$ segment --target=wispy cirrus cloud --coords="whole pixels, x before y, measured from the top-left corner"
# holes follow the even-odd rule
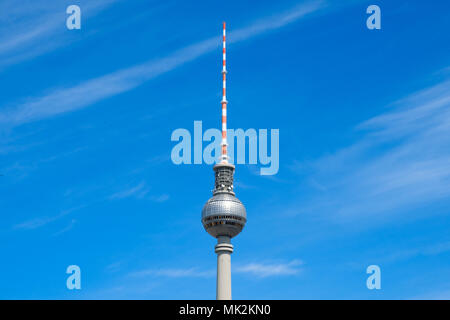
[[[301,268],[300,267],[303,263],[299,260],[294,260],[287,263],[270,263],[266,264],[262,263],[252,263],[236,267],[233,271],[239,273],[245,273],[254,275],[263,278],[273,276],[280,276],[295,275],[301,272]]]
[[[163,58],[151,60],[145,63],[107,74],[81,83],[73,87],[56,89],[48,94],[30,99],[29,101],[3,110],[0,114],[0,124],[14,126],[51,117],[83,108],[101,100],[133,89],[147,81],[172,70],[186,63],[194,60],[218,48],[220,44],[220,37],[213,37],[178,50]],[[284,13],[260,20],[254,24],[247,27],[230,32],[229,37],[231,42],[243,41],[271,30],[275,30],[294,22],[325,7],[322,1],[304,3],[295,7]]]
[[[29,230],[36,229],[43,226],[47,225],[47,224],[57,220],[66,214],[60,214],[60,215],[49,217],[41,217],[32,219],[18,224],[13,227],[14,229],[18,229]]]
[[[40,217],[28,220],[13,226],[13,229],[20,230],[31,230],[46,226],[47,225],[60,219],[70,214],[75,211],[85,207],[83,204],[82,206],[80,206],[61,211],[59,214],[52,216],[48,216]],[[75,223],[75,221],[72,222]]]
[[[130,187],[124,190],[122,190],[111,195],[109,197],[110,200],[118,199],[122,199],[132,197],[142,198],[143,197],[147,194],[149,190],[146,186],[145,182],[142,182],[138,184],[138,185]]]
[[[74,3],[70,1],[56,1],[22,0],[19,6],[15,0],[3,0],[0,4],[0,69],[35,57],[41,55],[71,42],[71,40],[63,36],[66,31],[65,20],[68,16],[65,11],[66,7]],[[94,16],[104,8],[120,0],[98,0],[86,1],[82,0],[75,3],[82,7],[82,16],[87,17]]]
[[[54,233],[53,236],[58,236],[63,234],[71,230],[75,225],[77,221],[78,220],[72,219],[68,225],[62,229]]]
[[[138,184],[131,186],[120,191],[114,193],[107,198],[110,200],[115,200],[129,198],[133,197],[139,199],[147,199],[158,203],[162,203],[168,201],[170,197],[168,194],[152,195],[148,195],[150,189],[144,181]]]
[[[168,194],[163,194],[156,196],[152,196],[151,199],[152,200],[155,202],[162,203],[168,201],[170,197]]]
[[[215,276],[215,271],[213,270],[202,271],[195,268],[189,268],[185,269],[179,268],[168,268],[166,269],[148,269],[130,273],[129,276],[134,277],[139,277],[154,276],[159,277],[159,276],[172,278],[195,277],[201,277],[201,278],[205,277],[207,278]]]
[[[353,144],[341,149],[330,155],[319,159],[311,165],[298,164],[294,167],[301,170],[308,168],[312,179],[321,186],[311,202],[296,211],[320,212],[339,219],[344,218],[397,216],[407,210],[445,200],[450,197],[450,81],[447,79],[429,88],[420,91],[392,104],[391,110],[361,123],[356,129],[364,135]]]
[[[444,290],[446,289],[442,290],[439,290],[432,292],[427,293],[412,297],[410,297],[407,299],[414,300],[450,300],[450,289]],[[449,286],[450,285],[447,285],[447,289]]]
[[[303,263],[299,260],[294,260],[287,263],[254,263],[244,264],[233,268],[233,273],[248,274],[259,277],[264,278],[272,276],[283,276],[296,275],[301,271],[300,267]],[[206,270],[201,270],[197,268],[164,268],[162,269],[150,269],[133,272],[127,275],[133,277],[146,277],[151,276],[158,277],[181,278],[189,277],[188,278],[196,277],[205,278],[216,277],[216,269]]]
[[[442,242],[428,245],[424,245],[405,249],[395,252],[389,255],[383,252],[383,258],[382,262],[385,263],[396,262],[402,260],[407,260],[419,256],[433,256],[442,254],[450,252],[450,241],[445,241],[447,242]]]

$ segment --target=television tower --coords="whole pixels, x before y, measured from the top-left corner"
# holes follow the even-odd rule
[[[233,164],[228,163],[227,146],[227,127],[226,123],[227,115],[226,85],[226,27],[224,21],[223,26],[223,66],[222,70],[223,86],[223,97],[221,102],[222,108],[222,137],[220,162],[213,167],[215,174],[215,187],[213,191],[213,197],[208,200],[204,206],[202,212],[202,223],[206,231],[218,240],[214,250],[217,255],[217,275],[216,300],[231,300],[231,254],[233,251],[233,246],[231,243],[231,238],[239,234],[242,230],[246,222],[246,211],[244,205],[235,196],[233,189],[233,177],[235,168]]]

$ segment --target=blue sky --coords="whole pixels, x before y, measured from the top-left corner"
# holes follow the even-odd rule
[[[221,21],[228,25],[228,124],[230,128],[280,129],[280,171],[274,176],[259,176],[258,165],[237,165],[235,191],[247,208],[248,222],[243,232],[233,240],[233,299],[450,299],[450,4],[443,1],[285,1],[281,3],[270,1],[198,1],[194,2],[118,0],[62,1],[2,1],[0,5],[0,230],[0,298],[45,299],[215,299],[215,240],[202,229],[200,212],[214,185],[211,165],[174,165],[170,159],[172,131],[182,127],[192,131],[195,119],[203,121],[203,128],[219,128],[221,89]],[[65,25],[67,5],[78,4],[82,11],[82,30],[68,30]],[[382,30],[367,30],[365,9],[373,3],[381,6]],[[72,263],[81,267],[82,290],[67,290],[65,269]],[[373,263],[381,267],[381,290],[366,289],[366,268]]]

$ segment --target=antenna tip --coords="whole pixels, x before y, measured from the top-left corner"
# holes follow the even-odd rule
[[[223,27],[225,30],[226,25],[225,20],[223,23]]]

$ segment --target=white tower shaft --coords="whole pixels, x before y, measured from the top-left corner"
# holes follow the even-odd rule
[[[215,247],[215,251],[217,255],[217,272],[216,295],[216,300],[231,300],[231,254],[233,251],[233,246],[230,242],[230,237],[222,236],[218,236],[218,243]]]

